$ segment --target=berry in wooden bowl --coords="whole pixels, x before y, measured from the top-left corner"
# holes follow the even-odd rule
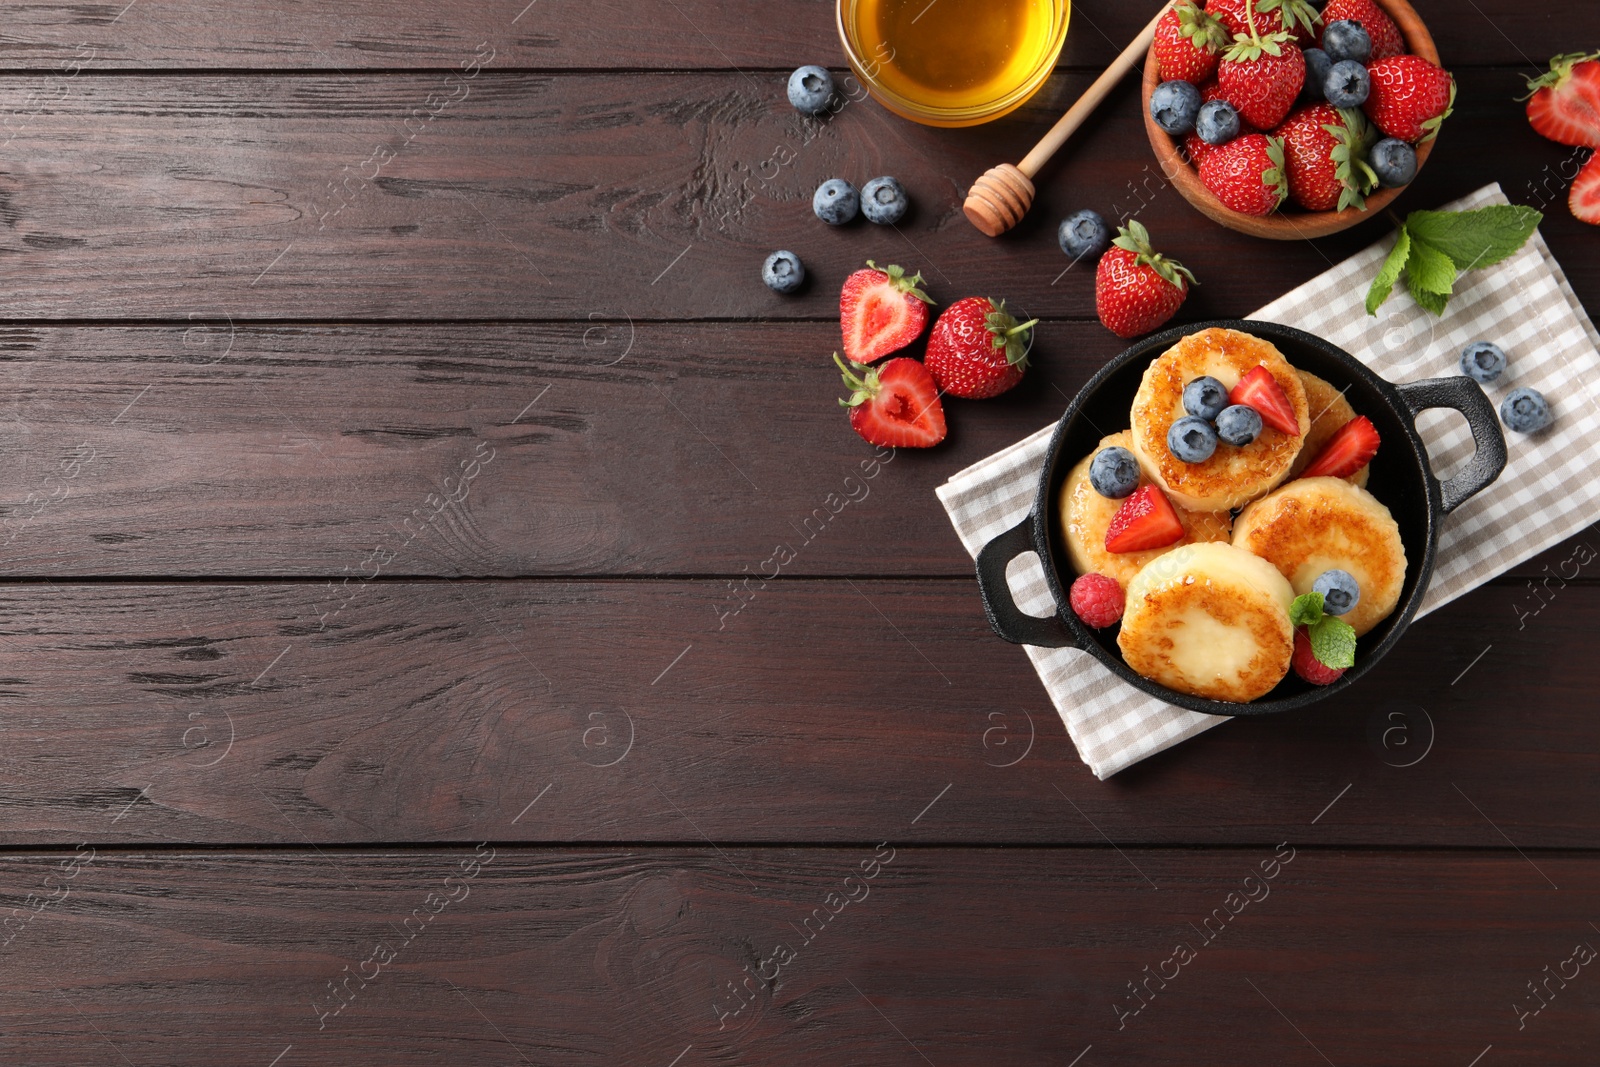
[[[1320,237],[1347,229],[1387,207],[1431,155],[1435,135],[1454,104],[1454,80],[1441,68],[1432,38],[1408,0],[1329,0],[1320,14],[1305,0],[1179,0],[1160,22],[1145,67],[1142,87],[1146,132],[1164,174],[1193,207],[1225,227],[1259,237],[1284,240]],[[1153,115],[1152,99],[1166,80],[1193,81],[1202,101],[1187,130],[1175,134],[1171,107]]]

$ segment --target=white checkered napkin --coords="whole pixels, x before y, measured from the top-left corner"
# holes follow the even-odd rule
[[[1531,437],[1508,432],[1509,464],[1497,481],[1445,519],[1434,574],[1420,612],[1425,614],[1580,531],[1600,514],[1600,336],[1538,233],[1517,254],[1498,265],[1464,275],[1442,319],[1420,310],[1400,286],[1374,319],[1363,310],[1364,295],[1393,241],[1386,238],[1251,315],[1326,337],[1395,383],[1458,374],[1459,350],[1472,340],[1492,340],[1508,352],[1508,371],[1486,390],[1496,405],[1516,386],[1536,387],[1550,400],[1557,419],[1552,431]],[[1082,650],[1025,647],[1084,761],[1100,779],[1228,719],[1175,708],[1124,683]],[[973,555],[1028,514],[1053,427],[1048,427],[958,473],[937,491],[965,548]],[[1430,410],[1416,420],[1441,479],[1449,477],[1473,452],[1465,421],[1453,413]],[[1039,561],[1032,553],[1020,557],[1009,570],[1012,591],[1021,610],[1045,616],[1054,610]],[[1508,202],[1496,184],[1445,207],[1459,209]]]

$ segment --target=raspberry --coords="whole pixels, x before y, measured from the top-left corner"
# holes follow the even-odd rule
[[[1292,665],[1295,673],[1304,680],[1314,685],[1325,686],[1337,681],[1344,673],[1344,669],[1329,668],[1316,659],[1313,653],[1306,626],[1296,627]]]
[[[1114,580],[1102,574],[1092,573],[1079,576],[1071,586],[1069,597],[1071,608],[1088,627],[1099,629],[1113,625],[1121,619],[1124,609],[1125,595],[1120,585]]]

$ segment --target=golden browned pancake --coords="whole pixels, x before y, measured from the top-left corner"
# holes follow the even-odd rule
[[[1264,366],[1278,383],[1294,409],[1303,434],[1310,426],[1305,390],[1296,371],[1271,343],[1242,332],[1212,328],[1185,337],[1152,362],[1144,376],[1130,413],[1137,456],[1174,503],[1196,512],[1234,509],[1281,484],[1301,449],[1303,438],[1265,426],[1257,440],[1248,446],[1236,447],[1219,442],[1214,454],[1203,463],[1189,465],[1172,456],[1167,445],[1168,429],[1186,414],[1181,397],[1187,383],[1205,374],[1216,378],[1229,390],[1258,365]]]
[[[1186,532],[1183,539],[1171,546],[1129,553],[1112,553],[1105,546],[1106,531],[1124,500],[1104,497],[1095,490],[1089,480],[1090,466],[1095,455],[1103,449],[1116,446],[1131,449],[1131,431],[1123,431],[1103,438],[1095,450],[1073,467],[1062,484],[1059,499],[1059,510],[1063,539],[1072,565],[1077,574],[1098,573],[1111,577],[1124,587],[1144,565],[1181,544],[1205,541],[1230,541],[1232,517],[1228,512],[1190,512],[1180,507],[1174,507]],[[1149,475],[1141,470],[1140,486],[1149,484]]]
[[[1118,643],[1127,664],[1140,675],[1180,692],[1223,701],[1247,702],[1270,692],[1289,670],[1293,649],[1293,630],[1288,613],[1294,596],[1287,581],[1267,562],[1228,544],[1207,543],[1182,546],[1143,568],[1130,583]]]
[[[1289,478],[1294,480],[1318,456],[1331,437],[1348,422],[1355,418],[1356,414],[1342,392],[1323,379],[1302,369],[1299,374],[1306,393],[1311,423],[1300,452],[1291,467]],[[1369,475],[1369,465],[1364,465],[1359,471],[1345,479],[1358,487],[1365,488]]]
[[[1395,610],[1404,584],[1407,560],[1397,524],[1388,509],[1368,492],[1338,478],[1315,477],[1296,480],[1245,508],[1236,521],[1233,544],[1272,563],[1289,582],[1297,596],[1311,591],[1316,578],[1327,569],[1343,569],[1355,578],[1361,590],[1357,605],[1342,617],[1362,636]]]

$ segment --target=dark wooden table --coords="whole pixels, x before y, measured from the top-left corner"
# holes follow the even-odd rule
[[[984,129],[925,130],[858,100],[826,123],[800,119],[782,97],[788,69],[841,59],[822,0],[498,0],[452,5],[43,0],[6,9],[0,202],[5,566],[0,658],[4,934],[0,1061],[35,1064],[772,1064],[1593,1065],[1600,1042],[1600,971],[1572,961],[1600,943],[1600,728],[1593,653],[1600,617],[1595,571],[1529,588],[1598,538],[1587,532],[1426,619],[1355,692],[1303,714],[1225,725],[1101,784],[1082,766],[1023,654],[988,634],[967,560],[932,492],[950,473],[1044,425],[1120,343],[1094,320],[1090,271],[1062,272],[1054,222],[1080,205],[1139,218],[1203,279],[1183,319],[1244,314],[1385,234],[1381,219],[1316,244],[1266,245],[1210,226],[1159,179],[1128,83],[1041,178],[1038,208],[1012,238],[985,240],[958,213],[964,186],[991,163],[1018,157],[1146,19],[1151,5],[1082,0],[1057,77],[1023,112]],[[1044,320],[1029,378],[1003,400],[952,406],[951,440],[930,454],[900,453],[769,582],[751,576],[869,455],[835,405],[836,286],[868,256],[922,267],[941,296],[1002,295]],[[1595,234],[1564,211],[1573,153],[1535,137],[1512,98],[1547,56],[1600,42],[1600,15],[1509,0],[1423,5],[1461,94],[1436,154],[1400,208],[1431,207],[1497,179],[1514,201],[1549,206],[1544,232],[1582,299],[1600,308]],[[808,198],[822,178],[898,174],[917,202],[901,231],[816,224]],[[776,246],[801,252],[816,280],[800,298],[775,298],[758,283],[759,261]]]

